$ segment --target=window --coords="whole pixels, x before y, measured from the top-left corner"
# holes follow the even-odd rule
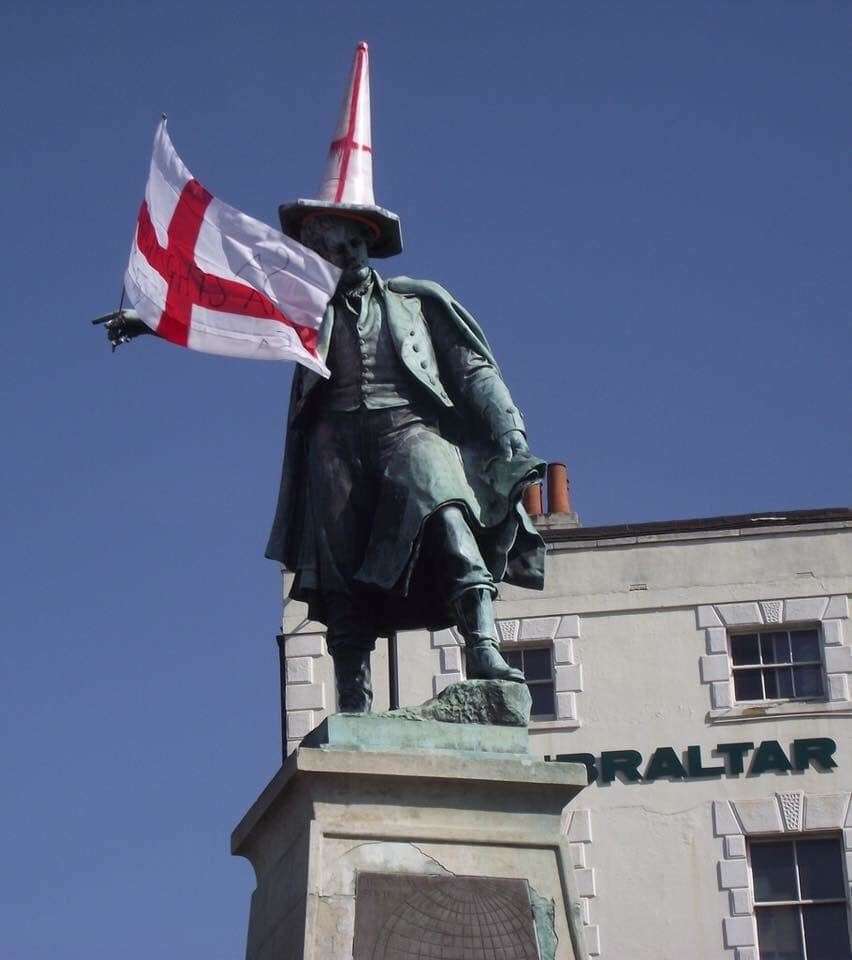
[[[750,842],[750,851],[760,960],[848,960],[851,956],[841,845],[838,837],[816,837]]]
[[[512,667],[520,669],[524,674],[532,699],[531,717],[554,718],[555,711],[554,681],[552,667],[552,654],[550,648],[521,648],[502,652],[505,659]]]
[[[819,629],[809,628],[748,633],[731,635],[730,640],[735,695],[736,701],[755,701],[785,699],[810,699],[824,696],[824,686]]]

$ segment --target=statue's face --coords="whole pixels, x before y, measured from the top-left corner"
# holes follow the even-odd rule
[[[312,246],[319,254],[343,271],[340,282],[344,288],[352,286],[366,279],[369,273],[367,233],[368,228],[356,221],[340,217],[323,218],[321,229],[317,233]]]

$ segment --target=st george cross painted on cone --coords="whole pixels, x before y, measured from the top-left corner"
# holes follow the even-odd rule
[[[374,203],[367,44],[359,43],[318,199],[298,200],[280,205],[281,234],[213,198],[184,168],[161,124],[126,278],[126,293],[134,307],[103,317],[113,347],[146,332],[190,348],[236,356],[295,360],[278,505],[266,553],[293,574],[290,596],[307,604],[310,618],[327,625],[326,643],[334,662],[340,711],[368,712],[372,702],[370,655],[378,637],[400,630],[457,628],[466,643],[467,679],[524,680],[500,655],[492,602],[500,581],[538,590],[544,585],[544,545],[520,502],[525,487],[542,479],[545,464],[529,452],[524,422],[504,382],[481,327],[446,289],[434,282],[403,277],[384,279],[369,264],[369,258],[392,257],[403,249],[399,217]]]

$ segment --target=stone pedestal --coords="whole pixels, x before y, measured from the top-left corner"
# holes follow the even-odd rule
[[[249,920],[247,960],[398,960],[420,957],[436,960],[514,960],[537,955],[542,960],[586,960],[566,836],[561,831],[563,809],[587,782],[583,766],[545,763],[528,754],[525,728],[446,723],[434,719],[340,715],[330,717],[287,761],[232,834],[232,853],[249,858],[258,877]],[[525,938],[533,945],[531,954],[515,946]],[[493,884],[467,878],[502,878]]]

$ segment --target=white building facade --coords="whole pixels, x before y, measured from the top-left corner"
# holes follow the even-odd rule
[[[651,960],[850,960],[852,856],[852,751],[850,747],[852,644],[848,599],[852,589],[852,510],[836,509],[582,529],[568,515],[539,518],[539,528],[548,542],[547,587],[542,593],[503,588],[497,605],[501,638],[508,657],[525,670],[534,700],[533,751],[554,761],[585,762],[591,779],[566,820],[589,951],[600,958]],[[301,603],[286,604],[281,640],[286,752],[334,708],[333,674],[320,625],[305,621]],[[453,630],[399,634],[397,666],[390,679],[388,648],[382,642],[374,657],[378,709],[387,708],[395,688],[401,705],[420,703],[464,676],[463,651]]]

